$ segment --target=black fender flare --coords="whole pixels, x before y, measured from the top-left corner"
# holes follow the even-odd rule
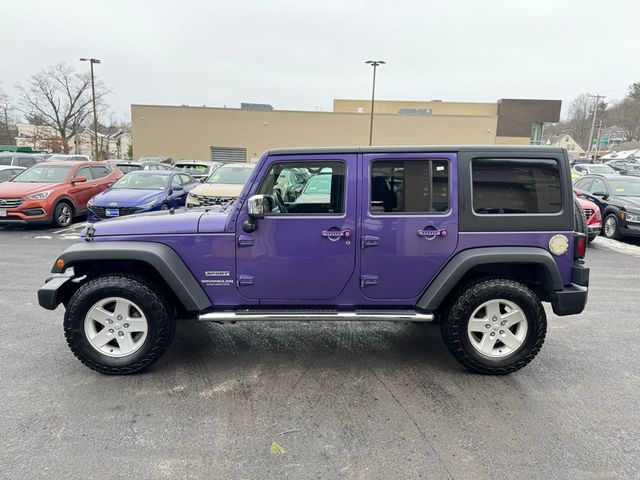
[[[77,243],[67,248],[59,257],[64,263],[62,268],[58,267],[58,260],[54,266],[51,273],[63,273],[69,268],[82,262],[117,260],[134,260],[143,262],[154,268],[164,280],[187,311],[202,311],[213,305],[199,283],[177,253],[170,247],[161,243],[153,242],[115,241],[95,242]]]
[[[496,264],[531,264],[541,266],[547,273],[551,280],[554,291],[562,290],[564,286],[559,270],[551,254],[542,248],[532,247],[486,247],[465,250],[453,256],[445,266],[423,292],[416,305],[420,310],[432,311],[436,310],[455,286],[472,268],[483,265]]]

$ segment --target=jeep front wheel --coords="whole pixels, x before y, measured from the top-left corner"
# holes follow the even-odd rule
[[[175,320],[172,309],[163,296],[157,293],[159,289],[142,278],[122,274],[97,277],[88,281],[77,290],[68,303],[64,319],[65,334],[69,347],[77,358],[88,367],[97,371],[108,374],[130,374],[139,372],[151,366],[169,347],[175,331]]]
[[[525,366],[536,356],[544,342],[546,331],[546,317],[543,306],[533,291],[521,283],[506,279],[483,279],[468,285],[451,305],[442,323],[442,336],[447,347],[458,361],[471,370],[482,374],[506,374],[516,371]]]

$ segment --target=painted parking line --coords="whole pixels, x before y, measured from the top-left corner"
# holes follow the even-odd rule
[[[63,234],[66,232],[75,231],[83,228],[87,226],[88,221],[83,221],[85,222],[78,223],[57,231],[51,232],[54,234]]]
[[[596,247],[601,247],[605,249],[614,251],[635,256],[640,257],[640,246],[635,245],[599,236],[593,241],[592,245]]]

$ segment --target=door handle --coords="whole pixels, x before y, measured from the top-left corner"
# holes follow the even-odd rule
[[[351,230],[345,230],[331,229],[329,230],[325,230],[321,232],[322,237],[328,238],[331,241],[336,241],[342,238],[349,239],[351,236]]]
[[[362,248],[378,246],[379,244],[379,237],[370,235],[365,235],[364,237],[363,235],[361,242],[361,246]]]
[[[240,235],[238,238],[237,243],[239,247],[244,247],[251,246],[255,243],[253,237],[248,236],[244,235]]]
[[[445,237],[448,235],[448,231],[445,229],[438,229],[434,227],[425,227],[425,229],[421,229],[417,231],[417,235],[422,237],[428,240],[432,240],[438,237]]]

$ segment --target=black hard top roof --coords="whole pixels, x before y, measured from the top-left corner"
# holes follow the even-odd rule
[[[363,153],[419,153],[442,152],[460,152],[464,151],[481,152],[516,152],[529,153],[538,152],[550,154],[556,154],[560,153],[564,150],[558,147],[538,146],[502,145],[418,145],[412,145],[410,146],[359,146],[325,147],[283,148],[273,149],[268,151],[268,155],[288,155],[311,154],[331,154],[348,153],[352,154]]]

